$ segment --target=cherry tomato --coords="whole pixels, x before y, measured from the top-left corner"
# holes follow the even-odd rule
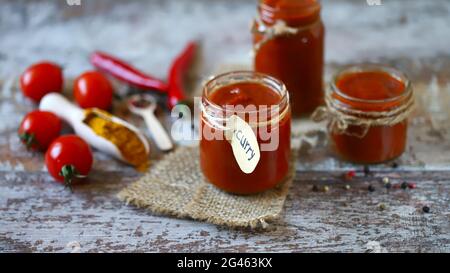
[[[20,79],[20,83],[23,94],[37,103],[41,100],[42,97],[49,93],[54,92],[61,92],[63,88],[63,75],[61,67],[53,63],[49,62],[42,62],[33,65],[28,68],[22,75]]]
[[[58,182],[62,183],[69,188],[79,180],[86,177],[91,169],[93,162],[93,157],[92,152],[88,144],[81,138],[75,135],[65,135],[54,140],[48,149],[45,156],[45,162],[48,170],[52,177]]]
[[[22,121],[18,130],[18,133],[21,140],[29,149],[34,150],[38,150],[45,151],[51,143],[54,140],[60,135],[61,127],[61,120],[57,116],[50,112],[36,110],[31,112],[26,115]]]
[[[104,75],[99,72],[94,71],[90,71],[84,73],[75,80],[74,87],[74,96],[80,107],[84,108],[88,108],[95,107],[100,109],[107,110],[111,107],[113,94],[113,89],[108,79]]]

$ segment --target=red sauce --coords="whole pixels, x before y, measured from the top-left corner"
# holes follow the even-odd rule
[[[224,107],[227,105],[243,105],[244,107],[250,105],[254,105],[258,106],[265,105],[277,105],[281,100],[281,96],[270,88],[259,83],[251,82],[243,82],[241,83],[231,84],[223,87],[213,93],[209,96],[209,100],[220,106]]]
[[[337,82],[337,87],[347,95],[354,98],[368,100],[384,100],[397,97],[403,93],[406,85],[400,80],[390,75],[389,73],[381,71],[369,71],[367,72],[360,72],[343,75]]]
[[[219,188],[225,191],[238,194],[249,194],[261,192],[274,187],[287,175],[289,167],[290,153],[290,111],[281,120],[277,126],[269,126],[264,129],[269,132],[278,133],[279,137],[279,143],[278,148],[273,151],[261,151],[260,161],[253,172],[249,174],[244,173],[239,167],[234,157],[230,143],[224,138],[221,140],[214,139],[209,141],[203,137],[200,142],[200,156],[201,168],[207,180]],[[252,104],[257,106],[268,105],[278,105],[283,101],[281,95],[267,86],[260,83],[248,82],[241,82],[220,87],[207,96],[207,101],[223,107],[227,105],[240,105],[247,106]],[[206,117],[202,114],[201,124],[201,128],[220,132],[223,136],[223,131],[215,127],[209,123]],[[257,134],[258,144],[270,142],[270,140],[262,140],[258,127]],[[285,107],[290,107],[287,103]]]
[[[271,26],[278,20],[284,20],[290,27],[302,28],[297,34],[293,35],[278,37],[267,42],[256,52],[255,56],[254,65],[257,72],[265,73],[279,79],[286,84],[291,96],[292,113],[296,117],[311,113],[323,102],[323,85],[322,78],[324,62],[324,27],[320,17],[320,13],[321,7],[319,2],[315,0],[260,0],[259,15],[264,24]],[[264,37],[260,34],[254,34],[254,45]]]
[[[402,96],[405,92],[406,87],[403,81],[384,71],[369,71],[365,72],[357,72],[345,74],[339,77],[336,81],[336,86],[341,93],[333,92],[333,98],[340,101],[346,108],[364,111],[390,111],[401,105],[405,102],[405,98]],[[406,144],[407,128],[407,119],[392,126],[376,126],[370,127],[366,134],[362,138],[345,134],[332,133],[332,138],[337,155],[346,160],[357,163],[367,163],[365,164],[379,163],[393,159],[399,156],[404,152]],[[360,134],[363,129],[359,126],[351,126],[347,129],[349,133]]]

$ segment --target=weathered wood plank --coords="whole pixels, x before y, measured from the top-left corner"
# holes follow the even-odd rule
[[[381,174],[417,182],[417,189],[385,191],[379,182],[371,182],[377,189],[372,194],[367,191],[368,181],[379,181],[381,177],[357,178],[351,184],[353,189],[344,191],[340,173],[299,172],[287,200],[285,211],[280,221],[273,224],[268,231],[232,230],[203,223],[154,215],[124,204],[115,198],[115,194],[125,185],[131,182],[135,177],[116,172],[94,172],[89,182],[76,187],[73,194],[53,182],[45,172],[0,172],[2,184],[0,211],[0,246],[3,251],[71,251],[67,244],[72,241],[80,242],[81,251],[93,252],[102,251],[160,251],[165,252],[186,251],[272,251],[365,251],[367,242],[378,241],[388,252],[409,251],[440,252],[449,251],[450,211],[448,194],[450,190],[449,172],[388,172]],[[313,184],[329,185],[331,189],[328,193],[310,191]],[[431,207],[431,214],[425,214],[420,210],[425,204]],[[388,208],[384,211],[378,210],[378,203],[385,203]]]

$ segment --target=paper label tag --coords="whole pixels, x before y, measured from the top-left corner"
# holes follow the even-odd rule
[[[253,172],[257,165],[260,159],[260,154],[259,145],[256,137],[250,125],[242,119],[236,115],[232,115],[228,120],[227,127],[230,128],[230,141],[232,148],[233,153],[236,160],[240,168],[243,172],[248,174]]]

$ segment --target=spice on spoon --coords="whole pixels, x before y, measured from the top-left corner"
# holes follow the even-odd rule
[[[132,165],[136,167],[136,169],[143,171],[147,168],[149,163],[147,151],[143,142],[135,132],[123,125],[115,122],[108,118],[111,116],[106,112],[96,109],[96,111],[87,110],[86,116],[83,122],[89,126],[98,135],[109,140],[111,142],[117,147],[125,160]]]

